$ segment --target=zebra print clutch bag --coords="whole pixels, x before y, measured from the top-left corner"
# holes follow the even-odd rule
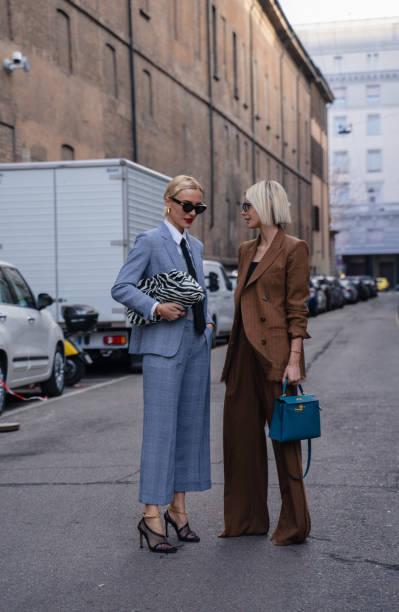
[[[205,291],[197,281],[192,276],[185,272],[177,270],[173,270],[168,273],[162,273],[156,274],[149,278],[140,280],[136,286],[139,289],[144,293],[152,297],[160,303],[173,302],[181,305],[186,309],[190,307],[194,304],[202,301],[205,297]],[[138,313],[132,309],[127,308],[126,311],[127,318],[132,325],[143,326],[153,324],[161,320],[160,316],[156,315],[153,321],[146,320]]]

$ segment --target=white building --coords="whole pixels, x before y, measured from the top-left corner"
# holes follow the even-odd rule
[[[369,274],[388,277],[391,285],[399,282],[399,17],[386,19],[338,22],[296,26],[296,31],[333,90],[335,100],[328,113],[330,204],[332,227],[337,231],[335,249],[339,259],[343,261],[347,274]]]

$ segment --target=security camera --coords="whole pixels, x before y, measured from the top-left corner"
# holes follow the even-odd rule
[[[30,66],[28,61],[26,57],[24,57],[20,51],[17,51],[12,53],[12,61],[8,59],[8,58],[4,60],[3,64],[4,68],[7,72],[11,73],[18,69],[23,69],[27,72],[31,71],[30,70]]]
[[[13,62],[15,64],[19,64],[22,62],[23,58],[22,53],[18,51],[14,52],[13,52],[12,56]]]

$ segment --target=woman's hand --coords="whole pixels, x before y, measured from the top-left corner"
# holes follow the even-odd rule
[[[184,308],[180,305],[172,302],[168,303],[159,304],[156,309],[156,314],[160,315],[164,319],[168,321],[173,321],[185,316],[186,313]]]
[[[301,374],[300,367],[299,365],[292,365],[288,364],[285,369],[282,380],[283,384],[288,377],[288,384],[291,384],[296,385],[300,382],[301,378]]]

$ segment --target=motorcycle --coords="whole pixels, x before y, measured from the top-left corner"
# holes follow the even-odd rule
[[[84,375],[87,365],[92,363],[91,357],[77,342],[74,337],[78,334],[87,333],[91,331],[95,328],[98,318],[98,311],[94,308],[84,305],[72,305],[63,307],[62,313],[65,323],[64,337],[65,357],[65,386],[72,386],[78,383]]]

